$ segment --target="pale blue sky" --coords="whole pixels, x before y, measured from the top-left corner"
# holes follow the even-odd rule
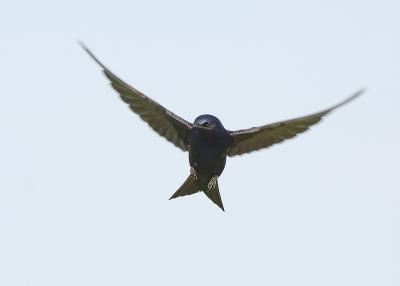
[[[400,285],[400,199],[399,166],[400,22],[398,1],[361,1],[118,1],[28,1],[2,3],[0,11],[0,79],[0,131],[0,285],[77,286],[100,285],[364,285]],[[307,114],[335,104],[363,86],[368,88],[368,94],[334,113],[308,133],[273,148],[229,160],[219,183],[226,213],[222,212],[201,194],[172,201],[167,200],[189,174],[188,156],[154,133],[120,101],[95,64],[76,43],[83,40],[103,62],[126,81],[189,121],[204,113],[217,115],[228,129],[240,129]]]

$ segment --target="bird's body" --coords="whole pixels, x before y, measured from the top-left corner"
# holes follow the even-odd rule
[[[318,122],[326,115],[337,108],[351,101],[363,93],[362,89],[344,101],[328,109],[306,116],[242,130],[234,131],[226,130],[218,118],[211,115],[202,115],[196,118],[193,124],[183,119],[154,101],[120,79],[101,63],[85,46],[81,44],[88,54],[100,65],[115,91],[119,93],[122,100],[128,104],[132,111],[138,114],[155,131],[182,150],[189,152],[190,175],[179,189],[172,195],[171,199],[182,196],[190,195],[201,191],[224,211],[218,185],[218,178],[224,170],[227,156],[234,156],[262,149],[294,137]]]
[[[228,133],[217,118],[211,115],[201,115],[195,121],[195,125],[189,132],[189,158],[190,166],[196,170],[199,181],[205,186],[207,185],[213,176],[220,176],[225,168],[226,158],[226,152],[230,143],[230,137]],[[198,123],[200,118],[206,122],[215,122],[217,128],[210,129],[201,127]]]

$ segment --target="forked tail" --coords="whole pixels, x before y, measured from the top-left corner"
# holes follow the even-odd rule
[[[170,198],[170,200],[178,197],[190,195],[194,194],[198,192],[203,191],[206,196],[214,203],[218,206],[224,211],[224,209],[223,205],[219,191],[217,179],[215,179],[215,183],[208,190],[207,186],[206,186],[202,188],[199,183],[197,179],[191,174],[182,185]]]
[[[178,197],[183,196],[191,195],[200,191],[200,187],[198,186],[197,181],[194,177],[193,175],[189,175],[189,176],[179,189],[171,196],[170,200]]]
[[[219,207],[224,211],[225,211],[224,208],[220,194],[218,185],[218,181],[216,179],[214,186],[210,189],[203,191],[206,196]]]

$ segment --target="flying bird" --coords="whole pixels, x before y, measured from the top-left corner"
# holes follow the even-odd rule
[[[237,131],[226,130],[220,120],[215,116],[206,114],[198,116],[192,124],[159,104],[122,80],[113,73],[101,62],[95,56],[84,44],[80,43],[83,48],[98,65],[102,68],[105,75],[110,81],[111,85],[133,112],[139,115],[152,129],[179,148],[189,153],[190,173],[187,179],[177,191],[172,195],[170,199],[202,192],[214,203],[224,211],[223,205],[219,190],[218,179],[225,167],[227,156],[231,157],[266,148],[294,137],[320,121],[325,115],[355,99],[365,91],[360,90],[338,104],[319,112],[293,119]]]

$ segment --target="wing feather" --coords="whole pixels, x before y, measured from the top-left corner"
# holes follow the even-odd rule
[[[162,106],[133,87],[127,84],[113,73],[97,59],[94,55],[84,44],[80,43],[83,48],[92,58],[97,63],[103,68],[103,72],[110,81],[112,88],[117,92],[118,92],[122,100],[129,105],[130,109],[141,117],[153,130],[184,151],[188,151],[188,145],[187,138],[188,130],[192,128],[192,124],[188,122]]]
[[[228,156],[233,156],[251,152],[282,142],[308,130],[313,125],[321,121],[324,116],[336,109],[353,100],[362,94],[365,90],[360,90],[342,102],[334,106],[323,111],[306,116],[298,118],[274,123],[258,127],[254,127],[249,129],[235,131],[231,131],[230,135],[232,139],[232,143],[227,152]]]

